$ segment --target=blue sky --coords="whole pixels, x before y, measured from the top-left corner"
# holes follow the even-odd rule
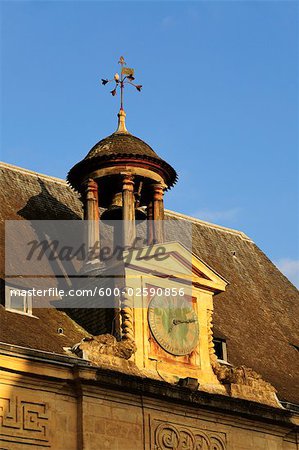
[[[40,172],[64,178],[69,168],[83,157],[95,142],[115,131],[119,98],[111,98],[108,87],[100,86],[100,78],[113,75],[118,69],[117,60],[123,54],[129,66],[136,68],[136,79],[145,87],[140,95],[135,89],[126,92],[127,126],[130,132],[145,140],[165,159],[175,167],[180,176],[178,185],[166,195],[166,207],[206,220],[245,231],[292,280],[299,273],[298,150],[298,3],[285,1],[125,2],[77,1],[1,1],[1,160]]]

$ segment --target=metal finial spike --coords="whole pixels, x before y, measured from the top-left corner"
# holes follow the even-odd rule
[[[118,127],[115,133],[125,133],[130,134],[127,129],[126,126],[125,122],[126,114],[124,110],[122,109],[121,108],[118,114]]]

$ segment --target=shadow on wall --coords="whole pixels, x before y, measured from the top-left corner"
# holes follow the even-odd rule
[[[42,191],[37,195],[33,196],[28,200],[26,205],[21,209],[16,213],[27,220],[81,220],[81,217],[68,207],[51,195],[44,182],[44,181],[38,178],[38,182]]]
[[[50,221],[64,221],[73,220],[77,221],[82,219],[78,214],[51,195],[44,182],[39,178],[38,180],[41,190],[39,194],[31,197],[23,208],[17,212],[18,215],[31,222],[31,224],[39,241],[51,241],[57,237],[57,227]],[[114,310],[107,308],[60,308],[55,301],[55,307],[63,311],[72,319],[85,329],[90,334],[95,335],[111,333],[114,326]],[[75,267],[71,261],[63,261],[60,259],[50,261],[52,274],[54,275],[56,287],[65,291],[73,287],[73,282],[66,274],[71,273],[77,275],[81,267]],[[59,227],[59,232],[67,236],[69,231],[67,222],[60,222]],[[37,228],[34,224],[34,220],[44,220],[50,222],[45,226]]]

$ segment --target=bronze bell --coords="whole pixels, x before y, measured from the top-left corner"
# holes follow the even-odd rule
[[[114,195],[112,199],[111,205],[103,212],[101,216],[101,220],[105,222],[105,221],[120,220],[122,219],[122,193],[120,192]]]
[[[101,219],[104,223],[110,221],[118,220],[122,220],[122,193],[118,191],[113,197],[111,204],[101,215]],[[143,210],[142,208],[135,208],[135,220],[141,222],[145,220],[146,218],[146,214]]]

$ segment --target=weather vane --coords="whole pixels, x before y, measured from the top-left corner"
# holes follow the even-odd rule
[[[130,84],[135,87],[138,91],[141,91],[142,87],[142,85],[137,85],[132,82],[135,80],[134,75],[134,69],[126,67],[123,67],[127,64],[126,63],[123,56],[121,56],[118,62],[121,66],[121,76],[117,73],[115,73],[114,78],[110,80],[106,79],[102,79],[101,81],[103,85],[105,85],[110,82],[115,82],[115,86],[113,90],[109,92],[111,92],[112,96],[115,96],[117,92],[117,88],[120,88],[121,98],[120,110],[124,110],[123,106],[124,86],[126,84]]]

